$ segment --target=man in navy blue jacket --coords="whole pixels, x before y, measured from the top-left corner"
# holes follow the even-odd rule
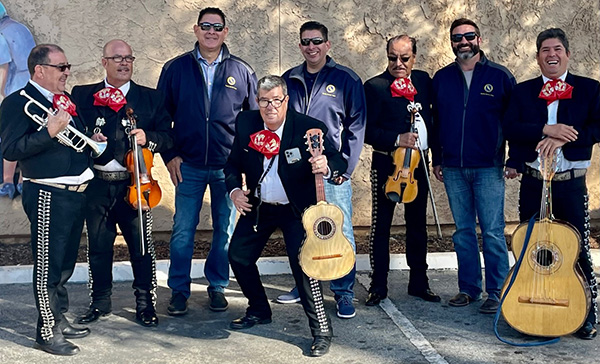
[[[348,168],[344,174],[325,183],[325,193],[327,201],[340,207],[344,215],[343,233],[355,248],[354,234],[352,227],[352,191],[350,178],[359,160],[363,144],[366,121],[366,102],[361,79],[350,69],[340,65],[327,55],[331,45],[328,39],[328,28],[322,24],[312,20],[303,24],[300,29],[300,50],[305,59],[303,63],[289,70],[283,75],[289,90],[289,104],[292,109],[321,121],[328,127],[326,137],[348,162]],[[331,282],[331,288],[335,295],[338,311],[337,316],[343,318],[351,318],[356,316],[352,301],[354,296],[353,288],[355,279],[355,268],[348,275]],[[294,288],[290,293],[278,297],[278,302],[283,303],[299,302],[298,290]]]
[[[557,169],[552,181],[552,213],[556,218],[571,223],[581,235],[580,253],[578,263],[591,290],[590,307],[585,323],[575,334],[582,339],[593,339],[598,334],[594,326],[597,321],[597,283],[590,254],[589,233],[589,199],[586,184],[586,172],[591,163],[593,144],[600,142],[600,85],[597,81],[567,72],[570,54],[567,36],[562,29],[553,28],[541,31],[536,40],[537,51],[536,58],[542,75],[517,85],[512,95],[504,119],[504,131],[509,144],[509,159],[507,163],[507,178],[513,178],[522,173],[519,201],[520,220],[524,222],[530,219],[539,209],[542,192],[543,177],[539,170],[538,152],[544,156],[557,155]]]
[[[481,35],[479,28],[472,20],[462,18],[454,21],[450,28],[450,41],[457,60],[438,71],[433,77],[433,93],[434,137],[439,138],[439,142],[432,142],[434,174],[438,180],[444,182],[456,228],[453,239],[458,261],[459,293],[448,301],[451,306],[464,306],[481,299],[482,287],[481,266],[476,228],[477,218],[482,232],[485,267],[485,289],[489,297],[480,308],[481,313],[495,313],[498,307],[500,291],[509,268],[507,249],[504,234],[504,182],[503,169],[505,146],[501,126],[502,117],[508,103],[509,96],[516,80],[506,68],[487,59],[480,49]]]
[[[170,243],[170,262],[168,285],[173,290],[168,312],[171,316],[187,314],[187,300],[190,295],[190,275],[195,233],[206,187],[210,186],[213,227],[213,240],[204,270],[209,284],[210,310],[223,312],[229,305],[223,293],[229,282],[229,267],[227,255],[228,243],[233,231],[235,211],[226,189],[223,170],[233,143],[236,117],[241,110],[256,109],[256,87],[257,79],[253,70],[246,62],[230,54],[224,42],[228,32],[224,14],[219,8],[205,8],[199,12],[198,24],[194,26],[194,32],[198,40],[194,49],[167,62],[163,68],[157,87],[165,94],[167,109],[174,121],[174,149],[161,153],[176,188],[175,213],[173,231]]]

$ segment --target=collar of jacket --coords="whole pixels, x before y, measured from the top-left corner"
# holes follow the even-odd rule
[[[199,61],[196,56],[198,54],[199,50],[199,45],[198,40],[195,44],[195,45],[193,50],[189,52],[190,56],[197,62],[199,62]],[[222,56],[222,62],[230,58],[231,55],[225,43],[223,43],[222,46],[223,55]]]
[[[291,70],[290,74],[290,78],[296,78],[304,80],[304,75],[303,70],[306,63],[306,61],[305,61]],[[333,68],[337,66],[337,64],[331,57],[327,55],[326,58],[326,62],[323,68]]]

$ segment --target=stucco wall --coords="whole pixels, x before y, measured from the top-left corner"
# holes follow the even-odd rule
[[[303,60],[298,48],[298,28],[306,20],[319,20],[329,27],[332,46],[330,54],[337,62],[352,68],[365,80],[381,72],[386,66],[385,40],[391,36],[406,33],[417,37],[419,49],[416,66],[431,73],[453,60],[448,37],[449,24],[457,17],[465,16],[474,19],[482,29],[483,49],[491,59],[508,67],[519,81],[538,76],[538,68],[535,62],[535,38],[542,29],[558,26],[566,30],[571,42],[570,71],[598,79],[600,71],[599,65],[600,9],[598,1],[573,0],[567,3],[556,0],[523,1],[501,0],[462,1],[458,0],[329,1],[319,0],[274,1],[222,0],[211,1],[159,0],[118,1],[114,0],[92,0],[84,1],[64,0],[46,1],[24,0],[3,0],[9,15],[28,26],[38,43],[49,42],[61,45],[73,67],[69,85],[95,82],[103,78],[103,69],[100,64],[101,49],[105,42],[113,38],[122,38],[130,43],[136,56],[134,78],[138,83],[155,87],[162,65],[171,58],[190,49],[195,41],[192,29],[200,9],[207,6],[217,6],[224,10],[230,30],[227,43],[231,51],[251,64],[259,77],[272,73],[280,74]],[[369,226],[371,201],[369,175],[371,149],[366,147],[353,177],[354,199],[354,225]],[[155,231],[167,231],[171,229],[174,206],[173,189],[163,164],[159,159],[153,173],[159,178],[163,192],[163,201],[155,210]],[[0,235],[26,235],[29,228],[18,197],[14,202],[2,197],[0,201]],[[599,217],[598,156],[594,152],[593,163],[588,179],[593,217]],[[441,222],[451,224],[452,220],[442,183],[432,181]],[[506,202],[506,221],[516,221],[518,181],[509,181],[507,185]],[[198,229],[210,229],[210,201],[207,194]],[[401,207],[397,209],[396,224],[403,224]],[[428,220],[433,223],[431,212]]]

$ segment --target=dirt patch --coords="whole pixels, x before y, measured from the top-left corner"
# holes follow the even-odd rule
[[[0,266],[15,265],[28,265],[33,264],[30,243],[16,242],[12,243],[0,242]],[[430,235],[428,242],[428,252],[447,252],[454,251],[451,235],[452,231],[448,229],[444,233],[444,238],[439,238]],[[270,240],[263,252],[262,256],[266,257],[275,256],[285,256],[286,253],[284,241],[280,236]],[[210,248],[210,233],[205,233],[197,236],[193,258],[200,259],[206,258]],[[390,253],[405,253],[405,235],[402,233],[393,233],[390,238]],[[356,232],[357,253],[362,254],[368,254],[369,250],[368,230],[364,229]],[[155,247],[157,259],[169,259],[169,244],[168,237],[159,237],[155,243]],[[127,261],[129,258],[127,247],[124,243],[115,244],[114,261]],[[592,228],[591,235],[590,244],[592,248],[599,248],[600,234],[600,228]],[[78,262],[86,262],[86,244],[83,242],[80,247],[78,259]],[[510,236],[507,236],[507,243],[510,249]]]

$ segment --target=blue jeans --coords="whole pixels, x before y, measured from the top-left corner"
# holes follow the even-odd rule
[[[181,173],[183,181],[176,186],[174,225],[170,243],[170,261],[168,285],[172,290],[172,295],[183,294],[187,299],[190,295],[191,273],[191,264],[194,247],[194,239],[204,195],[207,185],[210,189],[213,236],[211,248],[206,260],[204,272],[209,283],[208,292],[223,292],[229,283],[228,245],[233,232],[236,212],[230,199],[225,185],[223,169],[208,167],[198,167],[190,165],[184,162],[181,166]]]
[[[344,235],[350,242],[355,252],[356,250],[355,240],[352,223],[352,190],[351,181],[349,180],[337,186],[330,181],[325,182],[325,195],[327,202],[337,205],[342,210],[344,221],[342,229]],[[330,282],[330,288],[334,293],[336,300],[343,296],[354,297],[353,287],[354,287],[356,272],[356,267],[354,267],[351,272],[344,277],[334,280]]]
[[[476,228],[476,216],[479,221],[483,243],[483,253],[485,265],[485,288],[490,298],[499,300],[500,292],[509,269],[507,248],[504,233],[505,224],[504,217],[504,195],[505,187],[502,167],[492,167],[488,168],[443,168],[444,182],[456,228],[453,238],[454,245],[458,261],[459,292],[468,294],[471,298],[480,299],[482,290],[482,281],[481,266]]]

